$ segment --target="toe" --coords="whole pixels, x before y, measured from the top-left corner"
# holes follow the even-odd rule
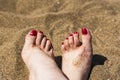
[[[92,45],[92,41],[91,43],[92,38],[91,34],[89,30],[85,28],[82,28],[81,35],[82,33],[82,42],[85,47],[90,51],[91,51]]]
[[[47,40],[46,36],[45,35],[42,39],[40,46],[42,50],[43,48],[44,50]]]
[[[64,42],[66,50],[69,50],[70,45],[69,44],[68,38],[66,38]]]
[[[76,47],[80,46],[79,33],[78,32],[74,32],[74,36],[73,34],[74,40],[74,46]]]
[[[35,43],[36,37],[37,35],[37,31],[36,30],[32,30],[26,35],[25,40],[25,45],[28,46],[33,46]]]
[[[70,34],[68,42],[69,42],[70,47],[73,47],[74,43],[73,34]]]
[[[49,50],[48,55],[54,58],[53,47]]]
[[[40,45],[43,37],[43,32],[41,31],[39,31],[37,35],[36,41],[36,45]]]
[[[49,56],[54,57],[53,51],[53,47],[49,39],[47,39],[45,47],[45,50],[44,50]]]
[[[63,41],[62,44],[61,49],[63,53],[66,51],[65,46]]]
[[[50,51],[50,50],[52,46],[52,45],[49,39],[48,38],[45,46],[45,51],[48,51],[46,52]]]

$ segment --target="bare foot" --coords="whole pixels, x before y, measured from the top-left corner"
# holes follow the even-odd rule
[[[72,33],[74,34],[69,34],[71,35],[67,38],[66,39],[62,44],[62,47],[61,48],[63,53],[62,58],[63,56],[62,61],[62,69],[66,76],[71,80],[87,80],[90,70],[91,66],[91,62],[93,54],[91,39],[92,39],[90,32],[90,31],[85,28],[82,28],[81,34],[82,40],[82,42],[80,42],[79,37],[79,33],[77,32]]]
[[[62,72],[57,66],[54,60],[53,48],[51,43],[49,39],[48,40],[41,31],[39,32],[35,31],[37,30],[33,30],[29,32],[26,36],[25,43],[21,54],[24,61],[28,68],[30,72],[30,75],[29,80],[65,80],[67,79],[63,76]]]

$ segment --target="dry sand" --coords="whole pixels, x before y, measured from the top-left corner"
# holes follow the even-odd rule
[[[49,37],[53,44],[55,49],[55,53],[56,57],[61,55],[60,46],[62,41],[66,38],[69,33],[76,31],[80,31],[81,27],[85,26],[91,30],[93,37],[94,58],[93,59],[93,67],[92,71],[90,75],[90,80],[120,80],[120,0],[0,0],[0,80],[28,80],[28,71],[20,55],[24,42],[24,38],[27,32],[32,29],[42,30],[45,34]]]

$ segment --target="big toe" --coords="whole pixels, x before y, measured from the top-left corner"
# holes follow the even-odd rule
[[[92,37],[90,31],[88,29],[84,28],[83,27],[81,32],[82,36],[82,42],[85,47],[89,50],[91,51],[92,47],[92,43],[91,40],[92,42]]]
[[[35,40],[37,35],[37,31],[36,30],[32,30],[26,35],[25,40],[25,46],[33,46],[35,44]]]

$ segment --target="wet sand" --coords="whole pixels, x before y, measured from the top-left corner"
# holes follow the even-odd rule
[[[27,34],[29,30],[34,29],[43,31],[50,39],[52,42],[54,46],[55,50],[54,52],[56,56],[60,56],[61,55],[60,46],[62,41],[66,38],[68,34],[73,32],[76,31],[80,31],[81,28],[85,26],[91,30],[93,37],[93,46],[94,50],[93,67],[90,76],[90,80],[120,80],[120,27],[120,1],[118,0],[0,0],[0,80],[28,80],[28,71],[20,56],[22,48],[24,44],[24,38],[26,34]]]

